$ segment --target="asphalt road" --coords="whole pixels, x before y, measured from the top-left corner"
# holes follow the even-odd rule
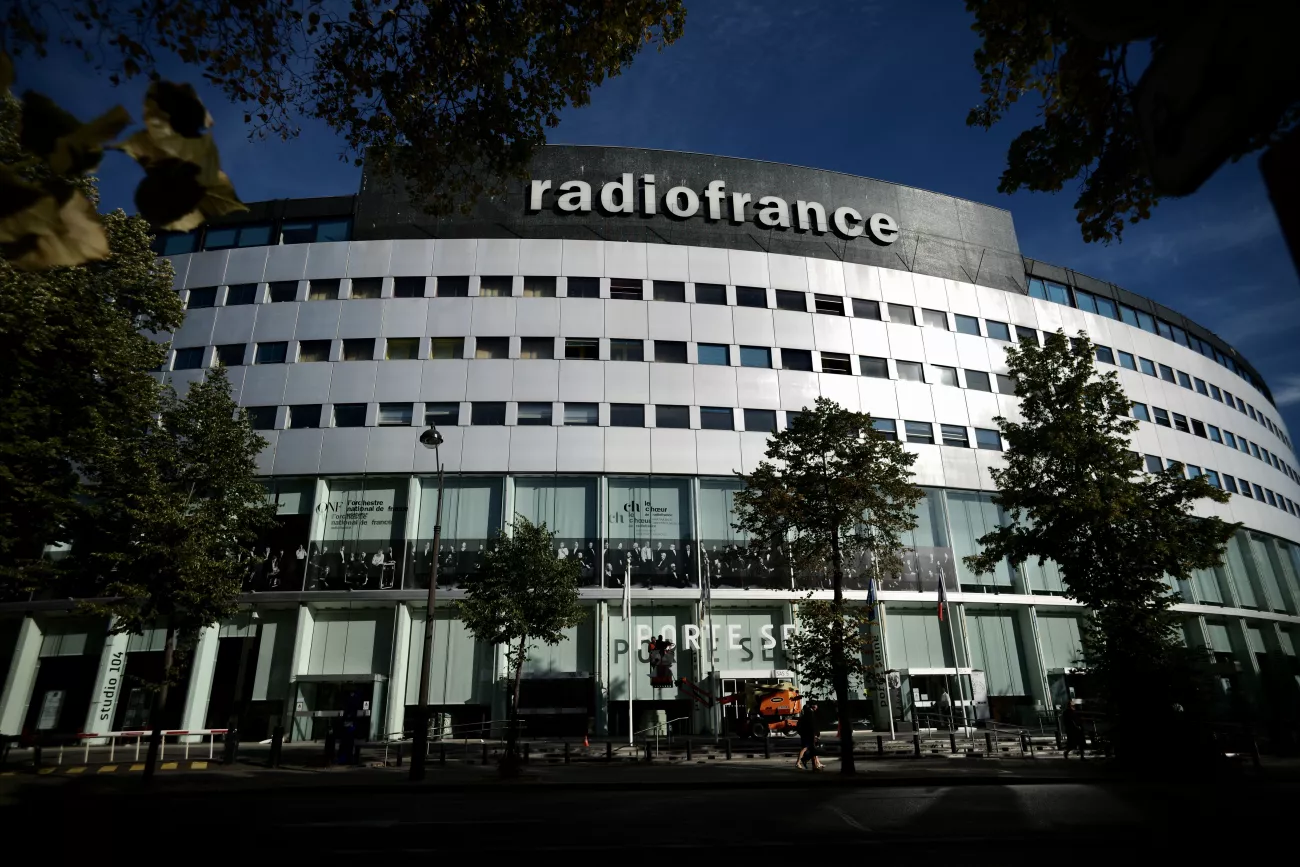
[[[842,848],[910,857],[952,857],[979,862],[1023,855],[1058,860],[1182,852],[1204,855],[1209,848],[1246,836],[1260,842],[1289,828],[1300,785],[1287,783],[1035,783],[848,787],[823,785],[811,778],[806,787],[763,789],[764,774],[755,773],[753,784],[722,788],[593,789],[581,787],[467,787],[460,791],[404,790],[399,787],[354,785],[297,790],[273,787],[236,793],[202,789],[145,795],[117,792],[111,796],[54,788],[30,790],[0,811],[7,838],[32,833],[62,854],[128,852],[153,844],[189,859],[247,863],[356,863],[376,857],[429,858],[461,852],[496,860],[508,857],[616,856],[672,857],[672,852],[713,852],[730,857],[804,858],[806,853]]]

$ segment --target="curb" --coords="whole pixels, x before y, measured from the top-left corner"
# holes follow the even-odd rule
[[[124,762],[112,764],[51,766],[0,771],[0,777],[31,776],[48,776],[52,775],[92,777],[102,775],[123,775],[133,773],[143,773],[146,763]],[[202,760],[168,761],[160,762],[157,767],[157,771],[196,771],[220,768],[220,763]]]

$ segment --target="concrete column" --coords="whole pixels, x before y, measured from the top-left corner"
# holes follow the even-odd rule
[[[598,600],[594,611],[596,643],[596,710],[595,733],[601,736],[609,736],[609,654],[608,650],[609,634],[609,605],[607,600]]]
[[[28,615],[23,619],[12,659],[0,695],[0,735],[20,735],[38,669],[42,635],[34,616]]]
[[[412,617],[409,605],[399,602],[396,607],[390,670],[389,675],[387,703],[383,734],[398,733],[403,731],[405,709],[407,704],[407,677],[409,662],[409,649]]]
[[[299,606],[290,671],[290,688],[285,707],[286,719],[283,726],[291,739],[310,738],[310,724],[306,725],[301,731],[295,723],[296,702],[298,693],[297,677],[308,672],[309,660],[314,628],[314,615],[309,604],[304,603]]]
[[[194,651],[182,711],[180,728],[184,730],[205,729],[206,716],[215,670],[219,640],[219,626],[211,625],[201,630]],[[195,735],[184,739],[195,744],[203,740],[202,736]]]
[[[1015,611],[1021,639],[1021,644],[1025,657],[1023,661],[1027,674],[1028,686],[1039,710],[1046,710],[1051,704],[1050,692],[1043,660],[1035,608],[1026,606],[1015,606]]]
[[[129,635],[110,633],[105,640],[89,709],[83,731],[87,733],[105,733],[111,731],[116,707],[122,691],[124,671],[126,666]],[[105,738],[97,738],[94,743],[107,743]]]

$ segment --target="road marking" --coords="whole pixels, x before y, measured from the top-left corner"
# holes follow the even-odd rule
[[[117,771],[117,765],[104,765],[99,768],[97,772],[101,774],[106,773],[112,773]]]
[[[43,775],[55,773],[54,772],[56,769],[52,767],[48,768],[43,768],[39,769],[39,773]]]
[[[76,766],[74,767],[69,767],[66,772],[66,774],[81,774],[86,770],[85,766]]]
[[[201,770],[207,768],[208,764],[206,761],[192,761],[191,764],[191,769],[196,769]]]
[[[853,828],[863,833],[871,833],[870,829],[864,826],[851,816],[835,805],[829,805],[829,809],[848,825]]]
[[[129,771],[143,771],[146,766],[142,763],[138,763],[130,765]]]
[[[175,762],[165,762],[160,765],[160,769],[167,770],[172,770],[177,769],[179,763]]]

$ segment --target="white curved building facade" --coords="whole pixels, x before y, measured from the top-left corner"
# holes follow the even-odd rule
[[[751,472],[762,458],[767,435],[820,395],[871,415],[916,453],[915,481],[926,490],[905,573],[882,584],[884,636],[878,667],[900,673],[887,707],[904,727],[946,688],[969,699],[975,716],[1024,723],[1060,704],[1069,690],[1087,701],[1086,678],[1065,676],[1078,665],[1080,607],[1064,597],[1058,573],[1033,565],[976,577],[960,561],[999,519],[990,472],[1003,459],[994,417],[1018,414],[1004,363],[1010,341],[1085,330],[1138,407],[1133,447],[1153,469],[1177,461],[1234,494],[1204,512],[1244,523],[1223,564],[1177,586],[1188,641],[1216,655],[1222,687],[1265,715],[1294,713],[1300,625],[1300,492],[1289,435],[1258,378],[1228,347],[1119,288],[1019,257],[1014,236],[979,240],[970,224],[1011,218],[1001,211],[898,187],[891,202],[900,235],[889,242],[814,230],[821,252],[709,236],[704,175],[681,182],[699,193],[700,212],[668,224],[667,212],[627,214],[670,238],[604,240],[567,223],[548,189],[532,209],[526,182],[508,233],[472,225],[433,237],[390,237],[359,200],[342,215],[296,216],[286,209],[192,239],[171,239],[177,288],[189,308],[164,374],[179,389],[220,361],[269,444],[259,460],[282,521],[250,560],[247,615],[204,632],[168,726],[190,730],[225,726],[241,678],[250,736],[283,724],[292,739],[317,738],[353,696],[364,702],[373,737],[399,731],[416,700],[428,579],[435,557],[441,570],[431,700],[447,727],[503,717],[503,653],[476,643],[456,618],[454,605],[481,545],[518,512],[555,528],[562,555],[580,560],[589,619],[557,647],[537,647],[526,668],[522,708],[533,733],[617,735],[669,718],[697,732],[735,723],[735,706],[708,709],[685,690],[650,687],[647,640],[665,634],[678,644],[676,672],[716,696],[791,674],[782,650],[805,592],[768,552],[751,551],[729,524],[735,472]],[[141,726],[148,707],[122,676],[155,664],[161,636],[120,637],[60,604],[33,601],[0,614],[0,654],[8,654],[0,730],[103,733]],[[417,442],[427,422],[445,437],[437,455],[448,472],[441,551],[432,550],[436,455]],[[1004,266],[984,282],[971,253],[984,245]],[[940,579],[951,601],[952,631],[934,616]],[[530,238],[516,228],[553,211],[556,220]],[[779,225],[744,222],[754,238],[791,232]],[[648,152],[601,149],[602,159],[640,161]],[[862,690],[863,717],[886,696]],[[819,194],[831,213],[838,175]],[[618,173],[591,178],[592,197]],[[783,168],[760,165],[779,188]],[[792,223],[805,202],[786,197]],[[728,161],[696,157],[721,174]]]

